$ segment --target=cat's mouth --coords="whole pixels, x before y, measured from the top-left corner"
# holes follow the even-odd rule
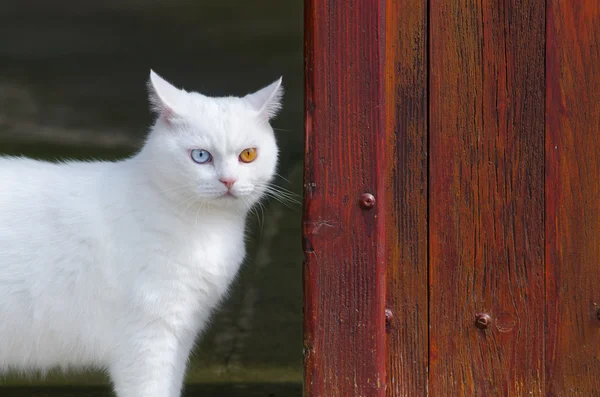
[[[238,197],[230,191],[228,191],[222,195],[221,198],[223,198],[228,199],[226,198],[233,199],[237,199]]]

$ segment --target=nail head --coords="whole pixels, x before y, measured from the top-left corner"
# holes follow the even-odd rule
[[[393,317],[393,312],[389,309],[385,309],[385,323],[386,333],[390,333],[391,331],[391,321]]]
[[[389,309],[385,309],[385,313],[386,321],[390,322],[389,321],[393,318],[393,312]]]
[[[359,199],[360,204],[363,209],[370,209],[374,207],[375,203],[375,198],[372,194],[368,193],[363,193],[360,197],[360,201]]]
[[[485,329],[489,327],[491,323],[491,317],[486,313],[478,313],[477,315],[476,313],[475,324],[476,326],[481,329]]]

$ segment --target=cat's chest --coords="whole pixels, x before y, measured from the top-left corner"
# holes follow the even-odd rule
[[[239,266],[243,260],[245,255],[245,247],[242,233],[230,232],[232,233],[216,233],[208,237],[204,236],[190,243],[191,251],[189,258],[191,266],[207,276],[220,277],[231,277],[232,273],[236,273]]]
[[[181,239],[178,247],[173,250],[175,261],[174,265],[181,268],[180,277],[187,277],[190,281],[194,280],[208,288],[213,289],[215,293],[221,293],[225,291],[233,278],[237,273],[245,255],[245,244],[242,230],[228,229],[215,230],[209,233],[191,234],[188,239]]]
[[[131,233],[133,241],[125,239],[120,242],[124,247],[122,251],[133,254],[130,258],[118,257],[117,261],[124,262],[123,267],[130,263],[136,263],[132,266],[133,294],[141,299],[145,306],[152,306],[152,302],[162,309],[168,306],[175,313],[182,309],[196,311],[212,307],[225,295],[238,271],[245,255],[244,224],[228,224],[224,222],[212,222],[209,227],[192,230],[186,230],[180,226],[166,230],[157,230],[149,226],[144,229],[144,233]],[[131,247],[145,247],[144,251],[135,249],[130,252]],[[138,238],[141,244],[135,244]]]
[[[244,258],[245,251],[243,233],[213,233],[209,236],[180,236],[177,240],[165,239],[151,250],[145,261],[140,261],[131,287],[129,296],[133,297],[133,306],[137,309],[142,308],[150,317],[159,317],[171,323],[172,327],[196,331],[209,314],[225,296]]]

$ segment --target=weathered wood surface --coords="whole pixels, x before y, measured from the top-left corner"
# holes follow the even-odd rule
[[[600,396],[600,282],[600,5],[594,0],[571,2],[549,0],[547,17],[546,76],[547,87],[546,108],[546,260],[547,320],[546,355],[547,359],[546,390],[548,396]]]
[[[306,142],[304,230],[305,336],[305,396],[311,397],[385,396],[385,276],[383,244],[385,240],[383,218],[377,216],[385,201],[379,191],[383,186],[378,169],[384,142],[382,121],[383,101],[381,11],[380,3],[375,1],[307,0],[305,9],[306,27],[306,119],[305,123]],[[376,197],[376,204],[370,209],[360,208],[359,199],[367,191]]]
[[[388,327],[387,393],[388,397],[403,396],[425,396],[427,385],[428,335],[427,255],[427,60],[427,1],[397,0],[387,0],[385,24],[385,66],[386,124],[385,178],[386,196],[384,213],[386,228],[387,292],[387,307],[391,316]]]
[[[307,10],[305,224],[305,363],[307,396],[502,396],[600,396],[600,389],[600,167],[600,7],[592,0],[573,2],[522,0],[433,0],[429,3],[389,0],[374,2],[309,0]],[[376,192],[377,203],[372,211],[359,208],[356,198],[365,191]],[[382,338],[384,308],[390,316]],[[477,326],[476,315],[486,320]]]
[[[430,196],[429,200],[430,244],[430,357],[429,390],[431,396],[541,396],[544,392],[544,157],[544,2],[534,0],[488,1],[456,0],[431,0],[430,101]],[[488,313],[492,320],[487,329],[478,329],[473,322],[478,312]]]

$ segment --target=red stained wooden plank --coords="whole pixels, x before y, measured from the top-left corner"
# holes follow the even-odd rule
[[[427,247],[427,1],[387,0],[386,5],[385,69],[386,119],[386,208],[387,307],[392,315],[388,328],[388,344],[387,397],[410,396],[425,396],[427,388],[428,334]]]
[[[385,396],[385,318],[384,215],[378,208],[384,208],[382,173],[378,173],[378,161],[384,145],[382,62],[383,39],[382,34],[383,2],[350,0],[307,0],[305,12],[306,96],[305,200],[303,229],[305,303],[305,397]],[[359,197],[366,191],[376,196],[376,205],[369,210],[359,207]]]
[[[596,396],[600,391],[600,287],[600,140],[600,10],[597,0],[570,2],[549,0],[547,18],[546,77],[547,86],[546,107],[546,274],[547,296],[547,396]]]
[[[535,0],[478,1],[466,0],[431,0],[430,97],[430,357],[430,396],[540,396],[544,394],[544,265],[543,260],[544,216],[544,49],[545,37],[544,2]],[[474,321],[477,312],[489,313],[492,322],[487,329],[476,329]]]

